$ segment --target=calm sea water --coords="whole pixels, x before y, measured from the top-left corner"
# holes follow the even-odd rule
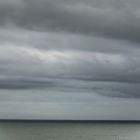
[[[15,121],[14,123],[8,122],[3,122],[5,123],[0,123],[0,140],[139,140],[140,138],[140,123],[56,123],[40,122],[34,123],[36,122],[27,122],[29,123],[20,122],[16,123]]]

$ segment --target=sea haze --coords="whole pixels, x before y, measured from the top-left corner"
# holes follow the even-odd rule
[[[19,119],[72,120],[140,120],[140,38],[140,0],[134,0],[67,0],[0,0],[0,119]]]

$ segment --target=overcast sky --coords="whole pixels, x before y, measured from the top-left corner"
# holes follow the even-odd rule
[[[0,0],[0,118],[38,119],[102,119],[129,120],[140,119],[139,101],[140,97],[140,0],[51,0]]]

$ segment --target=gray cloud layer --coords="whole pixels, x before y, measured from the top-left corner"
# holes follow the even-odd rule
[[[139,110],[140,88],[140,49],[139,45],[140,41],[140,0],[51,0],[0,0],[0,118],[45,119],[116,119],[122,120],[129,119],[133,120],[140,118]]]
[[[83,34],[101,35],[105,37],[120,39],[139,42],[140,30],[140,12],[139,10],[140,4],[139,0],[132,0],[134,1],[128,0],[100,0],[96,1],[96,0],[91,1],[91,0],[86,1],[80,0],[71,1],[69,0],[39,0],[41,1],[35,0],[0,0],[0,24],[4,26],[10,26],[12,25],[34,30],[40,30],[44,31],[48,30],[72,32]]]
[[[139,43],[140,27],[140,10],[139,12],[140,2],[137,0],[132,1],[130,0],[124,0],[120,1],[116,0],[87,0],[86,2],[82,0],[5,0],[0,0],[0,89],[23,89],[57,87],[77,88],[79,89],[83,87],[95,91],[95,89],[93,81],[100,81],[101,87],[96,90],[99,94],[114,97],[132,97],[136,98],[139,97],[138,89],[136,85],[140,83],[140,53],[139,44],[133,43],[135,42]],[[112,87],[112,83],[117,83],[115,88],[112,92],[107,88]],[[71,85],[71,80],[77,80],[76,87]],[[67,85],[57,83],[61,83],[65,78]],[[87,84],[90,81],[93,85],[88,88]],[[109,82],[109,85],[104,87],[104,82]],[[121,84],[127,89],[122,91]],[[81,85],[82,79],[85,83]],[[130,85],[132,90],[128,89]],[[128,86],[124,86],[125,82]]]

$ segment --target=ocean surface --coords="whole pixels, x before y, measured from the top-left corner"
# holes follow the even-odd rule
[[[114,122],[109,123],[105,122],[101,123],[102,122],[83,122],[85,123],[79,122],[47,122],[43,121],[33,122],[27,121],[29,122],[22,122],[18,121],[20,122],[0,122],[0,140],[139,140],[140,138],[140,123],[138,122],[132,123],[134,122],[128,123],[130,122],[123,123],[119,122],[112,123]]]

